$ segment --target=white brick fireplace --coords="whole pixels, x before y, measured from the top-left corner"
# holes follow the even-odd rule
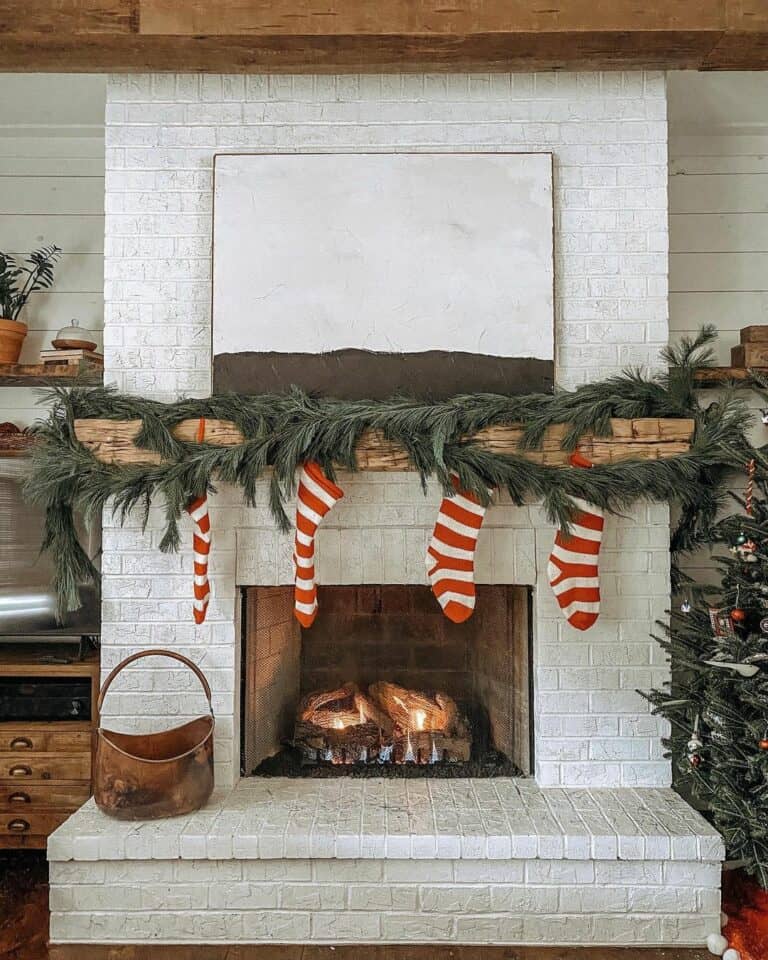
[[[276,532],[262,489],[263,505],[246,509],[232,490],[221,490],[213,502],[212,600],[206,624],[196,628],[191,617],[191,555],[161,555],[159,506],[143,533],[138,519],[122,528],[105,518],[103,664],[105,671],[135,649],[172,646],[198,661],[212,684],[217,722],[217,792],[209,808],[191,817],[140,825],[108,821],[89,804],[51,838],[52,940],[65,942],[236,941],[698,944],[719,925],[719,837],[672,792],[660,741],[664,729],[635,690],[663,683],[669,669],[649,634],[669,603],[668,509],[640,504],[629,516],[609,519],[601,556],[602,613],[598,624],[584,635],[566,625],[546,583],[545,568],[554,533],[536,504],[517,508],[502,496],[489,511],[479,542],[477,581],[533,587],[534,780],[442,781],[244,780],[239,783],[239,586],[290,583],[290,539]],[[211,209],[213,154],[227,151],[486,150],[548,151],[554,153],[557,379],[564,387],[605,376],[631,363],[653,364],[667,340],[666,106],[663,75],[639,73],[270,77],[159,75],[110,78],[107,102],[105,353],[107,379],[126,391],[164,399],[210,392]],[[341,476],[345,497],[324,523],[319,536],[319,579],[324,584],[424,583],[424,552],[440,500],[434,485],[424,497],[415,474]],[[107,700],[108,725],[132,729],[160,728],[202,711],[186,673],[159,660],[124,674]]]

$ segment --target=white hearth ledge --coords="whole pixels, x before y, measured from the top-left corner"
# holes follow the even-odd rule
[[[241,781],[233,791],[217,792],[204,810],[187,816],[144,824],[107,819],[90,801],[50,837],[52,941],[76,943],[192,942],[431,943],[701,945],[707,934],[719,930],[721,837],[671,789],[541,789],[531,780],[323,780],[255,779]]]

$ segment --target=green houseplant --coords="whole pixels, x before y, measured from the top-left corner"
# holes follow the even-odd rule
[[[27,325],[18,319],[33,292],[50,288],[53,284],[55,264],[62,252],[58,246],[52,244],[33,251],[21,265],[11,255],[0,252],[0,363],[17,363],[27,331]]]

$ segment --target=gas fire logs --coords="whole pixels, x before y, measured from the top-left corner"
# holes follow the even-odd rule
[[[386,682],[371,684],[364,693],[351,681],[334,690],[312,693],[304,698],[299,707],[294,737],[296,745],[301,746],[306,762],[361,763],[429,763],[465,761],[470,759],[471,740],[469,722],[460,714],[455,700],[441,691],[432,695]]]

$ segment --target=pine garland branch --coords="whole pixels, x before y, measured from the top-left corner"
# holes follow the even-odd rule
[[[241,488],[246,503],[255,503],[258,484],[270,467],[269,504],[278,528],[290,528],[286,504],[293,495],[297,470],[305,460],[316,459],[331,477],[338,468],[356,470],[355,448],[365,430],[377,430],[405,450],[423,485],[433,476],[448,490],[450,471],[457,471],[463,485],[487,504],[490,489],[505,488],[514,502],[542,501],[549,520],[568,527],[575,496],[622,514],[637,500],[678,503],[682,509],[674,546],[677,551],[692,549],[711,525],[722,497],[723,479],[734,463],[734,451],[745,449],[749,413],[739,393],[728,390],[718,403],[699,407],[694,390],[695,370],[711,360],[711,329],[665,355],[676,367],[647,378],[635,369],[570,391],[522,396],[466,395],[431,404],[399,396],[387,401],[344,401],[312,397],[296,389],[284,394],[245,396],[225,394],[202,399],[187,398],[171,404],[124,395],[108,387],[53,389],[50,415],[36,425],[37,444],[27,494],[46,508],[62,612],[74,608],[77,578],[83,574],[84,562],[71,537],[74,512],[95,515],[109,505],[121,523],[137,508],[146,516],[149,504],[161,498],[166,519],[160,549],[175,550],[180,544],[179,521],[190,498],[212,490],[213,477]],[[693,417],[697,428],[690,452],[660,461],[626,461],[579,471],[534,464],[520,456],[496,454],[467,439],[483,428],[516,422],[524,425],[523,448],[536,449],[550,425],[568,423],[565,447],[573,448],[581,434],[609,435],[611,418]],[[161,465],[119,466],[100,463],[75,437],[74,420],[86,418],[142,421],[136,444],[163,456]],[[179,421],[200,418],[234,421],[246,439],[236,448],[179,442],[171,433]]]

